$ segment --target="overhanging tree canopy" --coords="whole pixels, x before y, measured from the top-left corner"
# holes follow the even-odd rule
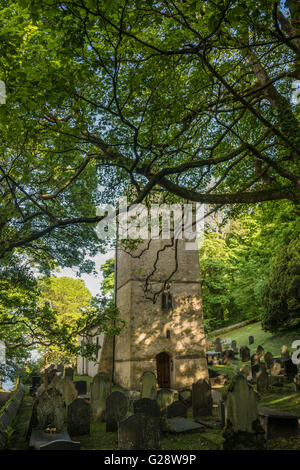
[[[142,201],[152,189],[157,188],[189,200],[218,205],[256,202],[281,199],[299,200],[299,156],[300,152],[299,107],[291,101],[293,81],[300,78],[300,42],[299,9],[297,0],[286,1],[286,7],[274,0],[240,1],[185,1],[117,0],[111,3],[104,0],[47,1],[23,0],[19,2],[6,2],[1,14],[2,37],[6,41],[1,66],[2,76],[7,85],[8,103],[1,107],[1,240],[1,253],[23,245],[36,246],[40,238],[50,237],[62,246],[74,233],[73,228],[86,222],[93,224],[100,219],[95,214],[98,184],[108,187],[105,198],[109,200],[111,191],[118,195],[129,182],[138,190],[135,202]],[[82,227],[77,240],[83,246],[87,234]]]

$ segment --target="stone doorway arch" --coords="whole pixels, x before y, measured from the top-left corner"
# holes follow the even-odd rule
[[[169,354],[165,352],[161,352],[156,356],[157,376],[157,381],[160,388],[171,388],[171,359]]]

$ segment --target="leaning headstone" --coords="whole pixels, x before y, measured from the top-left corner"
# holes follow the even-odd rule
[[[260,345],[259,344],[256,350],[256,354],[260,356],[260,358],[263,358],[264,356],[264,348]]]
[[[157,402],[160,408],[161,412],[161,413],[165,413],[167,406],[169,406],[174,400],[174,392],[171,390],[166,388],[162,388],[158,390],[157,397]]]
[[[222,353],[222,344],[220,338],[216,338],[216,340],[214,342],[214,349],[217,353],[218,352]]]
[[[92,421],[96,421],[100,419],[105,407],[106,398],[110,395],[111,391],[111,382],[107,374],[100,372],[94,376],[93,382],[91,384],[91,407]]]
[[[87,382],[82,380],[83,381],[75,381],[74,384],[76,389],[78,393],[78,395],[86,395],[87,393]]]
[[[246,346],[241,346],[240,351],[240,355],[242,362],[246,362],[250,361],[250,349]]]
[[[157,395],[157,380],[155,374],[151,371],[145,371],[143,374],[141,379],[142,385],[141,397],[144,398],[156,399]]]
[[[118,423],[124,420],[127,414],[128,410],[128,400],[126,396],[122,392],[118,391],[114,391],[107,397],[106,402],[105,416],[106,426],[106,432],[114,432],[118,430]]]
[[[74,384],[71,379],[67,378],[69,377],[63,377],[65,378],[59,380],[58,384],[56,386],[57,390],[61,393],[67,406],[69,406],[72,402],[74,400],[77,398],[78,394]]]
[[[263,362],[260,366],[260,368],[256,376],[257,391],[260,393],[265,393],[263,392],[267,391],[269,384],[269,378],[267,373],[265,364]]]
[[[69,405],[67,413],[67,427],[68,431],[71,436],[75,436],[86,435],[90,433],[90,405],[87,401],[82,398],[77,398]]]
[[[187,418],[187,408],[182,401],[176,401],[167,407],[167,418],[171,418],[180,417]]]
[[[160,410],[159,406],[156,401],[148,398],[142,398],[135,401],[134,400],[133,407],[134,413],[140,413],[153,416],[156,417],[160,417]]]
[[[256,377],[256,374],[259,372],[260,368],[260,356],[257,354],[253,354],[251,357],[251,367],[252,377],[255,381]]]
[[[59,432],[63,430],[65,426],[66,414],[66,408],[63,397],[59,391],[55,388],[49,388],[42,393],[36,400],[34,404],[32,416],[32,424],[38,428],[44,430],[50,424],[56,428],[57,432]]]
[[[227,391],[224,395],[225,417],[225,427],[223,433],[224,442],[223,443],[223,449],[228,450],[259,449],[264,448],[264,431],[260,424],[258,410],[257,394],[247,382],[246,378],[242,374],[238,374],[233,379]]]
[[[249,345],[255,344],[254,343],[254,337],[253,336],[249,336]]]
[[[201,379],[192,385],[192,399],[193,417],[210,416],[212,415],[212,401],[211,388],[208,382],[204,379]]]
[[[187,407],[190,407],[192,404],[192,391],[189,389],[184,389],[179,391],[179,400],[183,402]]]
[[[269,368],[270,370],[273,360],[273,356],[271,352],[268,352],[264,354],[264,360],[266,364],[268,370]]]
[[[159,418],[139,413],[138,413],[131,416],[125,420],[119,423],[118,432],[118,446],[119,450],[161,450],[160,439],[160,435]]]
[[[71,379],[72,381],[74,377],[74,369],[71,367],[66,367],[65,370],[65,377],[67,377]]]
[[[283,360],[286,360],[290,358],[290,355],[289,350],[286,345],[283,345],[281,349],[281,356]]]

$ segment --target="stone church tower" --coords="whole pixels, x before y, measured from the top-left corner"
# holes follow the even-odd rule
[[[159,387],[179,389],[188,386],[199,379],[208,377],[208,373],[205,355],[203,316],[201,303],[200,272],[198,250],[185,250],[185,240],[172,240],[152,239],[141,244],[136,251],[129,253],[119,247],[116,258],[116,303],[126,324],[120,335],[116,336],[113,345],[111,339],[113,378],[114,382],[127,389],[137,390],[141,388],[140,378],[145,370],[152,370],[157,377]],[[104,348],[102,355],[103,360],[110,360]],[[102,370],[108,369],[102,362]]]

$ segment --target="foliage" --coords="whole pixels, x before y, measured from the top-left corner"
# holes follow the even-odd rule
[[[288,246],[283,248],[280,252],[273,267],[265,289],[263,298],[265,310],[262,320],[262,324],[264,329],[274,332],[275,331],[286,330],[300,325],[300,239],[289,242]]]
[[[101,289],[104,296],[108,296],[112,299],[114,295],[115,273],[115,259],[113,258],[109,258],[101,267],[101,271],[103,278]]]
[[[228,218],[229,214],[223,211],[215,214],[206,224],[204,242],[200,250],[200,264],[202,276],[202,290],[204,314],[206,330],[210,331],[229,324],[233,324],[251,318],[265,318],[267,306],[263,299],[266,284],[270,283],[275,286],[272,268],[281,249],[285,251],[290,243],[297,243],[300,234],[299,213],[296,207],[289,203],[283,202],[265,203],[258,206],[253,210]],[[279,325],[284,317],[279,308],[274,314]],[[288,289],[283,284],[282,289],[282,295],[290,296]],[[292,295],[289,299],[292,303]],[[295,268],[297,263],[295,258]]]

